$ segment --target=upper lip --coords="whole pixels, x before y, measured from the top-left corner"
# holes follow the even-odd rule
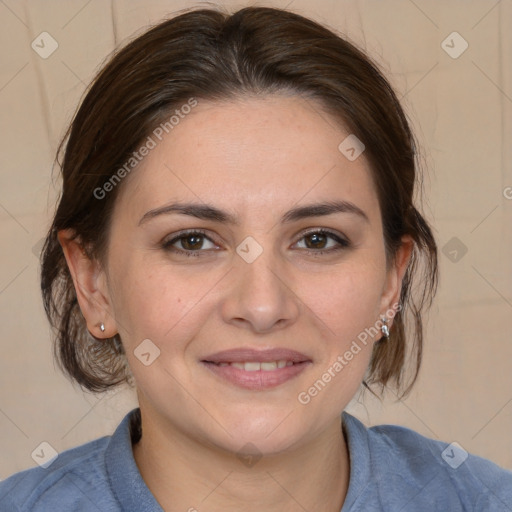
[[[312,360],[308,356],[296,351],[282,348],[278,348],[262,350],[258,350],[249,348],[236,348],[217,352],[202,359],[203,361],[216,363],[227,362],[269,362],[282,360],[291,361],[294,363],[298,363]]]

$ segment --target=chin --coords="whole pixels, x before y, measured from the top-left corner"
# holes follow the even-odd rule
[[[224,447],[237,454],[245,445],[253,445],[261,454],[276,454],[286,451],[301,441],[307,434],[307,426],[306,422],[293,417],[289,410],[281,410],[279,414],[268,414],[264,415],[251,413],[226,418],[220,422],[225,428],[229,434],[223,430]]]
[[[221,444],[217,444],[218,447],[234,454],[240,459],[247,455],[251,455],[255,457],[278,455],[290,451],[295,446],[300,445],[301,436],[293,436],[287,435],[273,436],[273,435],[266,437],[263,435],[259,437],[240,433],[240,435],[235,433],[232,438]]]

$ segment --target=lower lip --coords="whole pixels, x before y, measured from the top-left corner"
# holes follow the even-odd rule
[[[202,364],[215,374],[233,384],[246,389],[255,390],[262,390],[275,387],[284,383],[298,375],[310,365],[312,361],[307,361],[269,371],[262,370],[254,371],[247,371],[231,366],[220,366],[214,363],[202,361]]]

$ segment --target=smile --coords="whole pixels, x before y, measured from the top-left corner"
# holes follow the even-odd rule
[[[272,371],[283,368],[287,366],[291,366],[295,363],[283,359],[283,360],[259,362],[255,361],[237,362],[221,362],[217,365],[223,367],[228,366],[232,366],[239,369],[246,371]]]
[[[251,390],[265,390],[281,385],[297,376],[313,363],[311,357],[298,351],[282,347],[269,349],[246,347],[239,347],[210,354],[200,360],[200,363],[213,373],[223,384],[230,384],[240,388]]]

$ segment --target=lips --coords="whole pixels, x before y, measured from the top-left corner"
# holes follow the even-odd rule
[[[312,364],[312,360],[307,356],[294,350],[281,349],[257,350],[246,348],[241,348],[214,353],[200,361],[204,366],[224,381],[239,387],[251,390],[264,390],[278,386],[301,374],[304,370]]]
[[[299,363],[311,361],[309,357],[299,352],[292,350],[279,348],[263,350],[257,350],[246,348],[239,348],[218,352],[210,355],[204,358],[202,362],[216,363],[214,364],[227,363],[244,363],[249,362],[258,363],[267,363],[283,361],[294,363]]]
[[[295,363],[283,359],[281,360],[265,362],[255,361],[233,362],[224,362],[218,363],[218,366],[230,366],[247,371],[273,371],[279,368],[283,368],[287,366],[291,366]]]

